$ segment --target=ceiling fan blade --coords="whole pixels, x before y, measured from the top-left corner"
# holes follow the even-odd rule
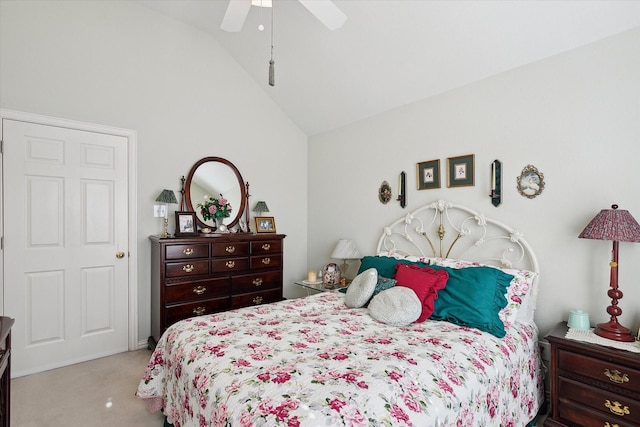
[[[348,18],[331,0],[297,0],[306,8],[331,31],[342,27]]]
[[[229,3],[221,25],[221,29],[228,32],[239,32],[242,28],[251,6],[251,0],[229,0]]]

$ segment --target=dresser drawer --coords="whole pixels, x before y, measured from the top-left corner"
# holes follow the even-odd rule
[[[221,278],[189,282],[184,282],[166,285],[165,292],[165,303],[169,305],[174,303],[198,300],[204,300],[216,297],[228,296],[230,291],[230,280],[226,277]]]
[[[270,303],[282,300],[282,294],[281,289],[268,290],[268,291],[245,294],[232,296],[231,309],[239,308],[247,306],[251,306]]]
[[[640,402],[614,393],[609,391],[596,388],[561,376],[559,379],[558,394],[564,399],[569,399],[602,412],[604,414],[617,420],[633,423],[640,425]]]
[[[212,253],[212,257],[224,257],[235,256],[233,257],[245,256],[249,254],[249,242],[228,242],[226,243],[214,243],[211,245]]]
[[[191,317],[215,313],[227,310],[230,308],[230,301],[228,297],[213,299],[188,303],[166,306],[165,311],[166,319],[167,323],[167,327],[180,320]]]
[[[271,240],[267,241],[257,241],[251,242],[251,254],[254,255],[280,254],[282,250],[282,240]]]
[[[176,259],[195,258],[209,258],[209,244],[177,244],[175,245],[167,245],[165,248],[165,259],[170,260]]]
[[[209,264],[208,260],[193,260],[195,261],[174,262],[166,263],[166,267],[165,274],[167,278],[184,277],[201,275],[209,273]]]
[[[573,425],[584,427],[601,427],[605,426],[612,427],[637,427],[638,424],[627,422],[619,417],[594,410],[566,399],[559,398],[559,415],[562,420],[570,422]]]
[[[560,370],[591,378],[611,385],[619,388],[635,392],[640,394],[640,370],[633,369],[603,360],[599,360],[594,358],[566,351],[560,350],[558,364]]]
[[[211,260],[211,268],[213,273],[224,273],[240,271],[247,270],[249,269],[249,261],[246,257],[244,258],[225,258],[215,259]]]
[[[265,272],[258,274],[245,275],[233,277],[231,281],[232,285],[231,290],[232,294],[237,294],[251,292],[257,292],[274,288],[281,288],[282,284],[282,277],[281,272],[277,271]]]
[[[257,256],[251,256],[251,270],[257,270],[271,268],[280,268],[282,264],[282,258],[280,254],[275,255]]]

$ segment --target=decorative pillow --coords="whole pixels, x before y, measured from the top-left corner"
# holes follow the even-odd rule
[[[422,308],[421,314],[416,322],[422,322],[432,315],[434,308],[434,302],[438,295],[438,291],[444,288],[447,282],[448,274],[445,270],[438,270],[427,267],[419,267],[415,265],[407,265],[399,264],[396,268],[396,276],[397,286],[401,286],[409,288],[413,290],[421,302]]]
[[[385,290],[374,296],[369,305],[370,315],[378,321],[393,326],[406,326],[417,320],[421,314],[422,310],[422,305],[415,293],[409,288],[400,286],[396,286]]]
[[[345,304],[351,308],[359,308],[364,306],[369,301],[373,294],[378,281],[378,274],[375,268],[369,268],[356,276],[348,287],[345,297]]]
[[[486,266],[470,267],[458,269],[433,265],[433,269],[442,269],[448,272],[449,276],[446,287],[440,291],[434,305],[434,311],[430,319],[448,321],[459,325],[473,327],[492,334],[500,339],[505,335],[504,324],[498,313],[508,304],[505,295],[513,277],[496,268]]]
[[[361,259],[361,264],[358,273],[360,273],[370,268],[375,268],[380,276],[391,278],[393,278],[396,272],[395,267],[398,263],[405,264],[413,264],[413,262],[407,260],[384,256],[366,256]],[[421,267],[428,266],[428,263],[417,262],[417,265]]]
[[[507,274],[513,275],[514,277],[506,292],[507,304],[500,312],[499,316],[503,323],[510,324],[517,322],[526,323],[533,323],[535,308],[530,294],[533,292],[533,282],[538,273],[526,270],[488,266],[489,267],[496,268]],[[486,266],[477,262],[440,258],[432,258],[431,263],[435,265],[454,268],[465,268],[471,266]]]

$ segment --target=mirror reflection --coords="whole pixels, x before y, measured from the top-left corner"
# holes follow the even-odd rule
[[[225,218],[223,222],[228,227],[234,226],[241,219],[245,204],[245,188],[243,180],[238,170],[232,163],[225,159],[216,157],[208,157],[202,159],[193,166],[187,178],[185,192],[187,208],[196,213],[196,216],[201,227],[211,227],[215,224],[213,219],[204,220],[198,205],[204,203],[209,196],[219,198],[221,194],[231,205],[232,209],[229,217]]]

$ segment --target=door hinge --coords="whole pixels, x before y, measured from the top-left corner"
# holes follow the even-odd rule
[[[0,140],[0,154],[4,153],[3,152],[3,140]]]
[[[0,237],[0,250],[3,250],[4,248],[4,237],[2,237],[4,236]]]

